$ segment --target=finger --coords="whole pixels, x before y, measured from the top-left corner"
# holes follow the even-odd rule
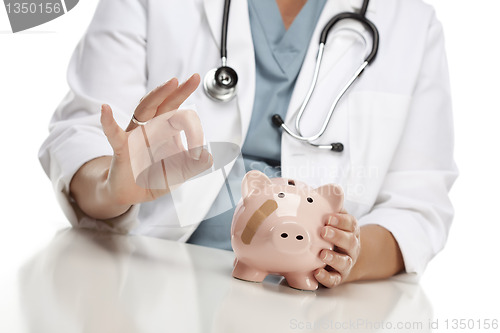
[[[135,114],[137,119],[141,121],[146,121],[152,118],[156,112],[156,109],[162,104],[164,100],[174,92],[179,86],[177,78],[173,78],[168,81],[154,89],[142,98],[136,110]],[[153,113],[149,115],[148,119],[145,119],[139,116],[144,115],[144,112],[151,112],[154,111]]]
[[[170,112],[154,118],[143,127],[146,136],[150,147],[163,147],[162,151],[168,152],[171,154],[175,154],[185,150],[184,145],[181,144],[179,133],[184,130],[186,137],[192,158],[199,159],[201,150],[195,148],[203,146],[203,131],[200,119],[194,110],[178,110],[174,112]],[[177,149],[170,149],[176,146]],[[169,149],[163,149],[168,147]]]
[[[314,275],[317,281],[327,288],[331,288],[336,286],[340,284],[342,278],[340,274],[336,272],[329,272],[324,269],[325,268],[320,268],[315,271]]]
[[[356,234],[359,230],[358,224],[357,221],[355,217],[349,214],[336,214],[330,216],[327,222],[327,225],[346,231],[355,233]]]
[[[142,98],[139,104],[136,108],[134,112],[135,118],[139,121],[144,122],[148,121],[154,117],[156,113],[159,106],[169,96],[173,93],[178,86],[178,80],[175,78],[173,78],[149,92],[149,93]],[[136,128],[138,125],[130,121],[126,131],[130,131]]]
[[[170,111],[178,109],[183,102],[195,91],[198,86],[200,82],[200,76],[196,73],[191,76],[190,78],[180,85],[167,97],[164,100],[158,108],[156,115],[160,115]]]
[[[113,116],[111,107],[105,103],[101,107],[101,117],[100,119],[103,130],[116,156],[124,153],[124,148],[126,145],[127,138],[125,133],[119,126],[116,122]]]
[[[168,120],[171,126],[176,130],[181,131],[183,130],[185,133],[188,145],[190,155],[194,160],[199,160],[202,152],[203,140],[203,131],[200,120],[196,112],[192,110],[179,110]]]
[[[347,275],[350,271],[352,267],[353,261],[351,257],[345,254],[341,254],[330,250],[325,249],[321,251],[320,256],[321,259],[324,263],[333,268],[343,276]]]
[[[189,156],[186,151],[170,156],[163,160],[165,163],[165,170],[163,174],[166,180],[165,182],[168,186],[169,190],[173,190],[189,179],[198,175],[211,167],[213,161],[211,155],[204,149],[199,160],[195,160]]]
[[[347,255],[353,256],[355,250],[358,246],[359,240],[353,233],[334,228],[330,226],[325,226],[322,230],[321,234],[324,239],[333,244],[337,247],[344,251]]]
[[[202,149],[199,160],[191,159],[187,160],[184,166],[184,170],[185,180],[196,176],[205,171],[213,165],[213,159],[211,154],[206,150]]]
[[[184,143],[183,145],[182,139],[180,135],[176,135],[171,139],[173,139],[173,143],[177,149],[177,151],[181,151],[185,150]]]

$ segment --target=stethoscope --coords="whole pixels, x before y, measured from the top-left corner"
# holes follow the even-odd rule
[[[297,114],[295,121],[296,134],[286,125],[280,115],[276,114],[272,115],[272,122],[276,127],[281,128],[292,137],[318,148],[331,150],[337,152],[342,152],[344,148],[343,143],[333,143],[326,145],[312,143],[321,137],[325,132],[329,124],[337,105],[345,93],[360,76],[364,70],[375,58],[377,54],[379,42],[379,34],[377,28],[371,21],[366,18],[366,12],[369,4],[369,0],[364,0],[361,8],[360,13],[350,12],[344,12],[335,16],[326,24],[321,33],[320,37],[320,41],[312,83],[306,96]],[[354,20],[365,26],[371,34],[372,40],[372,46],[371,51],[349,80],[344,86],[331,104],[329,111],[320,130],[315,134],[307,137],[302,135],[300,129],[300,122],[306,108],[314,91],[318,78],[323,56],[325,44],[329,33],[335,24],[346,19]],[[227,37],[230,0],[225,0],[223,14],[221,45],[220,51],[221,59],[221,67],[210,70],[206,75],[204,79],[204,89],[206,93],[211,99],[221,102],[229,102],[236,94],[238,78],[236,71],[227,65]]]

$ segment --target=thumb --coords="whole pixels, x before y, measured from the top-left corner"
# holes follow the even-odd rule
[[[103,130],[116,156],[117,155],[121,155],[126,147],[127,138],[125,133],[118,125],[113,117],[113,114],[110,106],[104,103],[101,107],[101,117],[100,119]]]

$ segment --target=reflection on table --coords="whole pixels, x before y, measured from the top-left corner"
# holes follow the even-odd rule
[[[428,323],[432,316],[431,305],[419,285],[397,280],[347,284],[331,290],[321,289],[315,292],[299,291],[289,287],[279,277],[269,277],[261,284],[237,280],[231,277],[234,254],[230,252],[151,238],[103,233],[87,230],[67,229],[59,232],[48,246],[22,268],[19,275],[21,304],[29,332],[93,332],[191,332],[322,332],[379,332],[383,331],[402,332],[429,332]]]

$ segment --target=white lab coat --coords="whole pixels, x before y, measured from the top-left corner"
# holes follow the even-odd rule
[[[457,175],[453,157],[453,128],[447,67],[442,30],[432,8],[419,0],[371,0],[366,16],[377,25],[381,38],[378,56],[342,100],[321,142],[343,142],[346,150],[341,154],[318,150],[284,135],[282,142],[282,171],[284,177],[295,178],[316,186],[332,182],[341,184],[346,192],[345,208],[363,224],[378,224],[390,230],[400,245],[408,273],[421,273],[430,259],[444,246],[454,213],[447,194]],[[122,216],[109,221],[97,221],[80,212],[68,194],[70,180],[81,165],[98,156],[111,155],[112,151],[101,129],[99,112],[101,103],[110,103],[120,126],[126,127],[140,98],[153,88],[171,77],[186,78],[196,71],[202,75],[220,64],[219,47],[223,0],[187,0],[183,2],[158,0],[104,0],[99,3],[94,19],[71,59],[68,72],[70,91],[56,111],[50,124],[50,134],[40,150],[41,163],[52,181],[59,201],[70,222],[75,226],[111,229],[185,241],[203,219],[223,184],[222,177],[209,176],[207,182],[188,182],[177,191],[174,199],[170,194],[154,202],[135,206]],[[228,38],[228,64],[239,73],[238,97],[226,105],[211,101],[200,87],[185,103],[197,105],[207,142],[231,142],[242,145],[250,122],[255,88],[255,62],[246,0],[234,0],[231,5]],[[303,135],[310,135],[317,130],[334,97],[359,63],[365,50],[360,37],[354,33],[340,32],[328,39],[318,85],[301,124]],[[359,10],[362,0],[331,0],[326,3],[314,33],[293,93],[286,121],[291,124],[293,116],[308,90],[314,68],[320,31],[330,18],[341,11]],[[352,22],[341,25],[355,29],[370,40],[363,28]],[[176,212],[187,212],[181,219]]]

